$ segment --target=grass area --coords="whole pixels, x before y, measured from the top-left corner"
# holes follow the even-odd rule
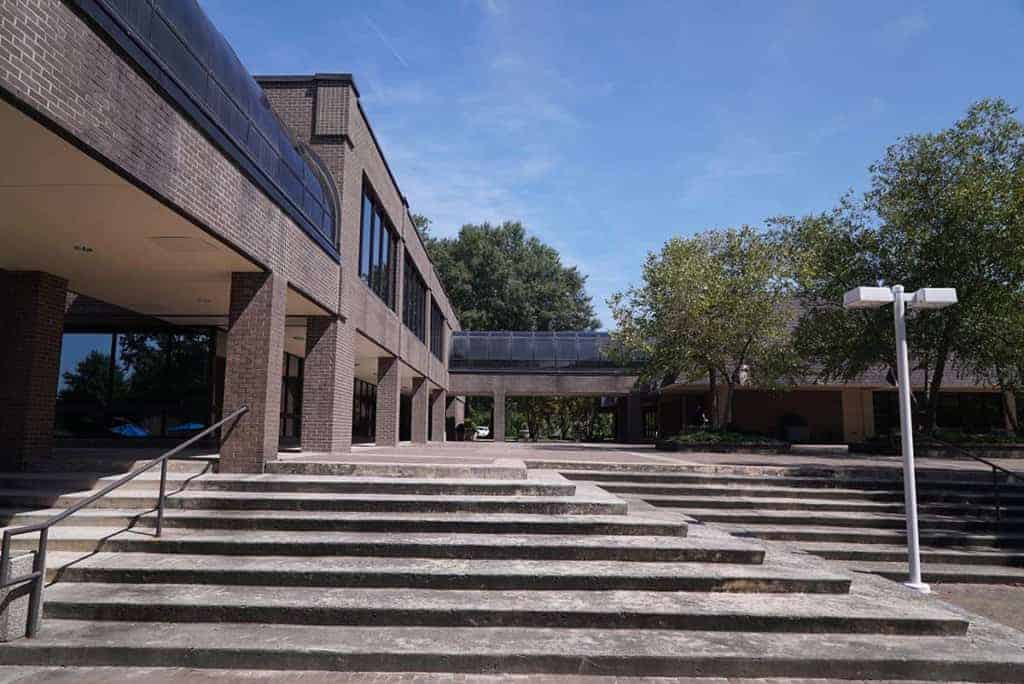
[[[682,433],[665,438],[665,441],[683,445],[717,444],[726,445],[760,445],[777,446],[785,444],[778,440],[758,434],[743,433],[726,430],[702,430]]]

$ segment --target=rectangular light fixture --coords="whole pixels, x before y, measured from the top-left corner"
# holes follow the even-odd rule
[[[916,309],[938,309],[958,303],[957,296],[955,288],[921,288],[910,295],[910,299],[908,305]]]
[[[893,294],[890,288],[884,287],[858,287],[848,291],[844,294],[843,303],[844,308],[851,309],[876,308],[893,302]]]

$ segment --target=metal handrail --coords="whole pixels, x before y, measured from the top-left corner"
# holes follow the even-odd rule
[[[930,435],[922,435],[925,439],[988,466],[992,469],[992,483],[996,521],[1001,521],[1001,503],[999,487],[999,473],[1003,473],[1008,479],[1007,483],[1019,485],[1024,484],[1024,475],[1017,473],[975,454],[963,447],[937,438]]]
[[[242,406],[229,415],[173,448],[104,487],[94,494],[42,522],[4,530],[0,550],[0,589],[27,582],[33,582],[29,604],[26,636],[34,637],[38,631],[41,610],[43,585],[45,581],[47,541],[50,528],[158,465],[161,469],[155,536],[161,536],[167,473],[167,463],[169,459],[223,425],[240,417],[249,410],[247,406]],[[15,578],[10,578],[12,559],[11,540],[15,536],[39,531],[38,546],[35,555],[32,572]]]

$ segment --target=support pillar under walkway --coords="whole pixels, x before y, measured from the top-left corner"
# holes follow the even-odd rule
[[[0,270],[0,357],[0,471],[19,471],[28,469],[32,462],[49,457],[53,441],[55,410],[65,309],[67,298],[67,281],[51,274],[40,272]]]
[[[335,453],[351,451],[352,438],[352,399],[354,380],[354,346],[352,325],[336,317],[324,316],[307,317],[306,334],[306,355],[303,368],[303,388],[301,444],[304,451]]]
[[[497,392],[494,394],[492,411],[493,421],[493,433],[492,437],[495,442],[504,442],[506,431],[506,396],[504,392]]]
[[[246,404],[250,410],[232,426],[227,426],[226,439],[222,442],[220,452],[220,472],[262,473],[266,462],[276,460],[279,445],[281,382],[286,316],[286,279],[268,272],[242,272],[232,274],[223,410],[227,414]]]
[[[401,390],[400,361],[396,358],[378,358],[378,381],[376,395],[376,427],[375,442],[377,446],[385,446],[394,447],[399,445]]]

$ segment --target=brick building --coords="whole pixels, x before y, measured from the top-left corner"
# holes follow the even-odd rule
[[[475,333],[453,338],[460,327],[413,223],[409,208],[362,108],[356,83],[347,73],[252,77],[225,40],[192,0],[0,0],[0,236],[0,437],[4,470],[25,468],[49,457],[54,442],[81,445],[176,442],[243,405],[251,410],[221,444],[223,470],[260,472],[284,444],[315,452],[348,450],[354,440],[389,445],[442,440],[464,410],[462,395],[492,395],[496,438],[504,438],[504,398],[517,395],[590,395],[610,398],[620,441],[643,441],[684,429],[706,397],[706,388],[674,382],[650,392],[635,391],[629,370],[596,363],[594,336],[562,332],[534,340],[528,364],[514,345],[533,333],[509,333],[505,351],[514,367],[465,363],[454,373],[448,367],[454,338],[472,345]],[[741,390],[736,399],[736,422],[744,429],[816,441],[861,441],[889,426],[892,393],[882,378],[844,387],[809,386],[781,395]],[[992,427],[1001,397],[993,389],[952,383],[948,412]]]
[[[444,439],[444,414],[461,410],[448,396],[447,345],[458,323],[411,220],[410,211],[360,105],[357,86],[347,74],[253,78],[195,3],[152,0],[3,0],[0,6],[0,200],[4,249],[0,251],[0,416],[5,470],[47,458],[54,440],[99,445],[131,437],[177,441],[244,404],[251,410],[221,444],[224,470],[259,472],[284,442],[313,451],[346,451],[354,438],[395,445],[403,436],[415,442]]]

